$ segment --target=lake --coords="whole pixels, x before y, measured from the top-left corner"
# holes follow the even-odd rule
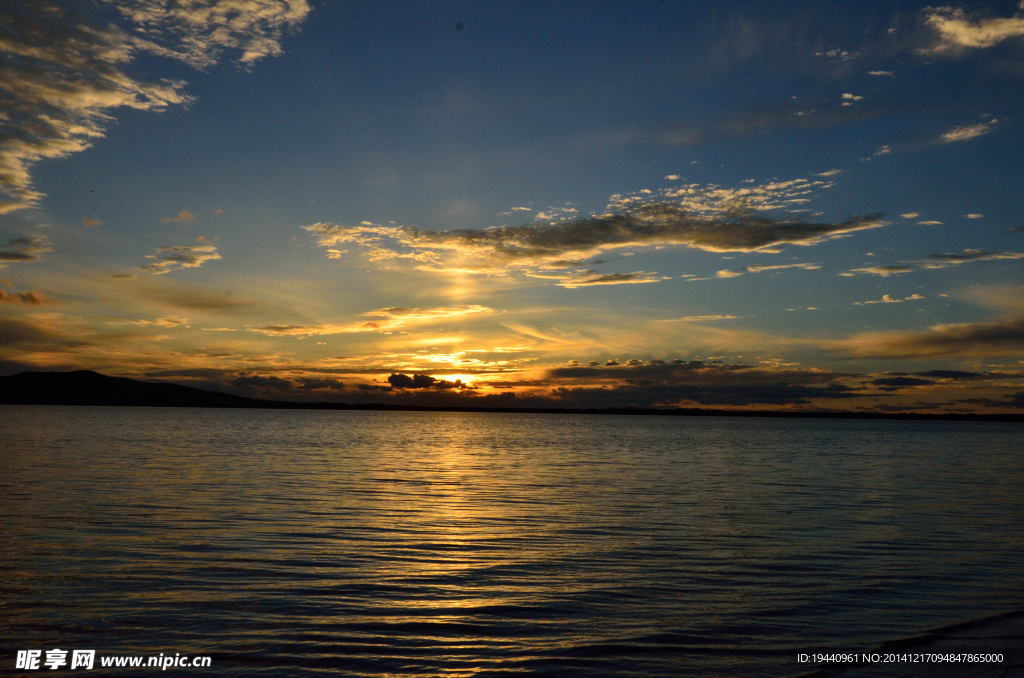
[[[14,666],[16,650],[89,648],[105,655],[209,655],[212,667],[180,672],[243,676],[713,676],[791,676],[810,669],[796,662],[798,652],[867,651],[881,643],[948,624],[1024,609],[1024,425],[1010,423],[691,417],[3,406],[0,446],[0,630],[5,670]]]

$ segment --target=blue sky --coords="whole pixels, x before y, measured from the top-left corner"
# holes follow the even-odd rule
[[[1024,72],[1024,7],[1014,3],[937,7],[916,3],[701,3],[676,1],[580,3],[308,3],[303,0],[208,0],[197,2],[95,0],[73,3],[30,2],[0,17],[2,140],[0,144],[0,370],[85,368],[276,398],[456,404],[707,406],[999,412],[1021,408],[1024,347],[1021,82]]]

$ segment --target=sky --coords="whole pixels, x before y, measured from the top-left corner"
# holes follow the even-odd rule
[[[0,11],[0,374],[80,369],[274,399],[494,407],[693,407],[814,410],[1020,413],[1024,399],[1024,1],[938,6],[907,2],[686,2],[681,0],[602,2],[322,2],[315,0],[29,0]]]

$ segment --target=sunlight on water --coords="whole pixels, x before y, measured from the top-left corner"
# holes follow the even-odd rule
[[[949,623],[1024,607],[1021,571],[1024,461],[1021,427],[1013,424],[484,414],[6,407],[0,453],[0,518],[4,659],[27,647],[95,648],[102,654],[208,653],[215,674],[285,676],[327,671],[350,675],[492,675],[781,676],[799,673],[795,653],[818,649],[864,650],[888,639]]]

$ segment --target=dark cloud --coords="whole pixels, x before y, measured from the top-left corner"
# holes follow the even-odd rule
[[[14,238],[0,246],[0,262],[32,262],[40,260],[40,254],[52,251],[46,236],[32,235],[22,235]],[[0,206],[0,214],[4,210]],[[2,175],[0,175],[0,181],[2,181]],[[0,263],[0,268],[4,264]]]
[[[246,374],[236,378],[230,382],[236,386],[270,388],[280,390],[286,390],[292,388],[295,384],[288,380],[272,376],[261,376],[253,374]]]
[[[941,379],[966,380],[978,380],[991,378],[990,373],[982,373],[965,371],[951,370],[932,370],[928,371],[913,373],[917,376]]]
[[[439,380],[429,375],[423,374],[414,374],[411,376],[404,374],[392,374],[388,377],[388,381],[394,389],[436,389],[441,390],[462,389],[467,387],[460,379],[453,382],[445,380]]]
[[[961,399],[955,402],[958,402],[985,406],[988,407],[1007,407],[1024,409],[1024,391],[1004,396],[1003,400],[984,398]]]
[[[91,345],[90,343],[74,339],[63,333],[43,326],[35,322],[18,318],[0,318],[0,347],[6,347],[37,352],[57,352],[68,351]]]
[[[366,392],[373,392],[382,391],[389,392],[394,390],[394,388],[390,386],[385,386],[373,384],[365,384],[361,383],[356,386],[358,390]]]
[[[197,268],[207,261],[223,259],[217,252],[217,247],[213,245],[182,245],[178,246],[164,246],[158,247],[155,255],[147,255],[147,257],[156,260],[152,263],[137,267],[142,270],[146,270],[155,275],[166,274],[177,268]]]
[[[624,208],[623,213],[597,216],[549,225],[527,225],[471,230],[427,231],[412,227],[364,225],[350,227],[324,223],[303,227],[318,237],[320,245],[326,247],[351,243],[363,245],[369,249],[372,258],[406,257],[433,262],[434,268],[441,267],[440,255],[454,253],[488,260],[493,265],[549,266],[577,256],[590,256],[606,249],[630,246],[680,245],[715,252],[750,252],[783,244],[812,245],[853,232],[883,226],[880,215],[855,216],[841,223],[812,222],[801,219],[774,218],[740,210],[718,216],[701,215],[674,202],[659,202]]]
[[[1006,252],[987,252],[980,250],[967,249],[961,254],[950,253],[936,254],[930,254],[925,257],[931,262],[935,262],[940,266],[930,266],[926,264],[922,267],[929,268],[940,267],[975,261],[981,261],[1005,259],[1015,260],[1024,258],[1024,253]]]
[[[857,336],[852,339],[834,343],[832,349],[844,352],[856,357],[921,359],[930,358],[961,358],[1011,355],[1024,353],[1024,317],[993,322],[938,325],[922,332],[872,333]]]
[[[871,381],[872,384],[884,388],[881,390],[898,390],[902,388],[935,384],[930,380],[907,377],[889,377],[887,378],[878,378]]]
[[[624,364],[609,368],[578,366],[551,369],[546,376],[554,382],[576,382],[555,389],[550,396],[562,401],[571,402],[573,407],[635,406],[639,407],[684,405],[688,402],[705,405],[806,404],[821,398],[847,398],[860,396],[859,392],[835,381],[846,375],[819,371],[765,369],[748,365],[711,364],[700,361],[683,362],[643,361],[632,359]],[[584,385],[579,382],[604,382],[600,387]]]

